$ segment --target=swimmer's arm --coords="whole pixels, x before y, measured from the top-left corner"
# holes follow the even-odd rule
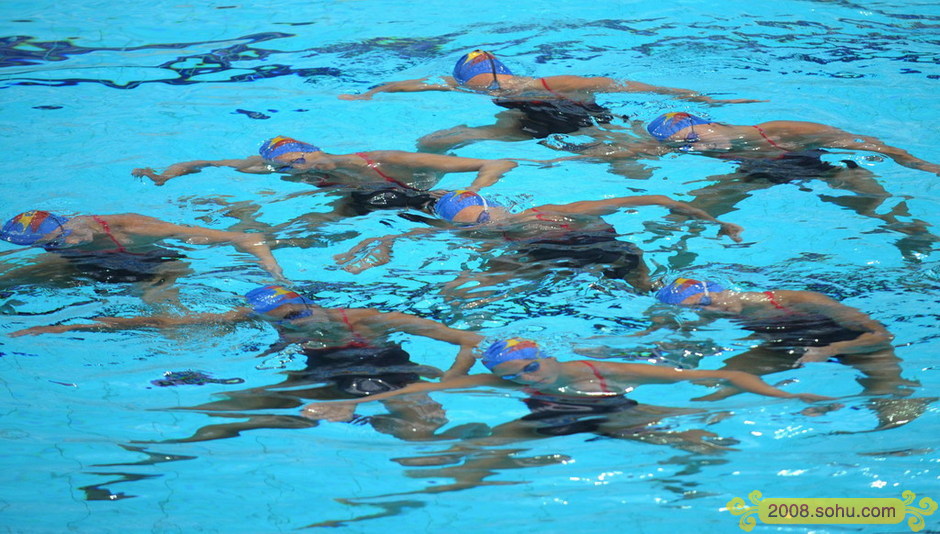
[[[912,169],[925,171],[940,175],[940,165],[928,162],[914,156],[905,150],[888,145],[875,137],[854,135],[835,128],[826,127],[828,136],[825,146],[833,148],[840,148],[878,153],[888,157],[898,164]]]
[[[264,163],[260,156],[252,156],[247,158],[239,159],[213,160],[198,160],[173,164],[166,168],[163,173],[157,173],[151,168],[142,168],[134,169],[131,174],[136,177],[148,177],[157,185],[163,185],[172,178],[197,173],[207,167],[230,167],[244,173],[266,174],[271,172]]]
[[[657,383],[673,383],[686,380],[717,379],[726,381],[740,390],[770,397],[795,398],[808,402],[813,402],[821,400],[829,400],[833,398],[810,394],[794,394],[783,391],[768,384],[755,375],[740,371],[702,370],[690,370],[639,364],[595,364],[604,373],[604,365],[619,368],[621,377],[630,380],[635,380],[650,384]]]
[[[539,83],[543,83],[553,91],[562,92],[575,92],[580,91],[613,93],[620,92],[626,92],[633,93],[637,92],[659,94],[674,97],[678,99],[715,105],[720,104],[764,102],[763,100],[739,99],[714,99],[700,93],[686,89],[658,86],[627,80],[620,81],[609,77],[589,77],[569,75],[543,77]]]
[[[468,158],[455,156],[414,152],[392,151],[382,151],[374,153],[377,160],[416,169],[427,169],[443,173],[477,172],[477,176],[468,189],[477,190],[494,184],[507,172],[518,166],[516,162],[504,159],[490,159]]]
[[[478,160],[484,162],[478,169],[477,175],[471,184],[468,189],[474,191],[478,191],[483,188],[493,185],[499,181],[505,173],[518,166],[516,162],[505,160]]]
[[[103,331],[109,331],[128,330],[151,327],[160,328],[185,325],[238,322],[246,320],[252,315],[247,308],[238,308],[229,312],[220,314],[208,313],[183,316],[159,315],[132,317],[94,317],[94,323],[40,326],[33,327],[13,332],[7,335],[14,337],[55,333],[61,333],[78,330]]]
[[[744,99],[716,99],[692,90],[651,85],[639,82],[625,80],[625,81],[617,83],[617,87],[623,87],[622,92],[638,92],[658,94],[669,96],[682,100],[693,102],[701,102],[711,105],[752,103],[766,102],[766,100]],[[617,92],[615,89],[611,89],[605,92]]]
[[[361,403],[384,400],[410,394],[485,386],[505,386],[513,384],[491,374],[478,374],[458,376],[437,382],[417,382],[396,390],[367,396],[356,399],[338,401],[316,402],[306,405],[301,412],[304,417],[315,419],[323,419],[336,422],[341,421],[347,421],[353,418],[355,406]]]
[[[641,195],[592,201],[581,201],[563,205],[548,205],[543,207],[547,210],[556,211],[564,213],[579,213],[597,215],[609,215],[624,207],[631,207],[656,205],[665,207],[674,213],[683,215],[697,219],[716,223],[722,226],[719,235],[727,235],[736,242],[742,241],[741,234],[743,228],[735,224],[721,221],[713,217],[703,210],[694,207],[686,203],[674,200],[664,195]]]
[[[457,86],[456,82],[450,77],[442,77],[443,83],[428,83],[426,78],[388,82],[372,88],[365,92],[360,94],[342,94],[337,97],[344,100],[370,100],[375,94],[384,93],[416,92],[431,91],[453,91]]]
[[[476,333],[448,327],[435,321],[400,312],[389,312],[387,313],[380,313],[367,318],[363,322],[368,325],[375,324],[393,330],[421,336],[457,345],[460,349],[454,363],[445,373],[444,379],[466,374],[476,361],[472,350],[485,338]]]
[[[108,221],[120,224],[123,231],[129,234],[165,238],[175,238],[184,240],[189,244],[230,243],[238,249],[256,257],[263,268],[271,274],[276,280],[284,281],[283,271],[266,242],[263,234],[222,231],[203,227],[178,225],[150,217],[136,214],[108,216]]]

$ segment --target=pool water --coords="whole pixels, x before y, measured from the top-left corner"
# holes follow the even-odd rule
[[[875,213],[896,213],[902,225],[894,226],[844,207],[846,193],[817,180],[758,189],[722,217],[745,227],[744,244],[717,237],[715,225],[666,222],[662,208],[624,210],[606,219],[642,249],[657,278],[686,273],[724,281],[739,289],[787,288],[820,291],[869,314],[891,330],[905,378],[921,383],[910,398],[895,402],[911,421],[883,431],[850,366],[821,363],[766,377],[789,390],[840,396],[844,408],[810,418],[799,401],[741,395],[707,405],[689,401],[704,392],[698,385],[646,386],[631,395],[638,403],[702,409],[668,419],[671,431],[711,431],[713,447],[696,449],[581,434],[489,446],[470,440],[476,430],[527,415],[522,393],[484,389],[433,394],[446,412],[448,433],[435,440],[402,440],[362,424],[310,423],[295,409],[213,411],[180,409],[225,399],[229,392],[274,385],[303,362],[294,348],[257,358],[278,337],[270,326],[256,323],[0,338],[2,380],[0,527],[9,532],[274,532],[333,526],[350,532],[419,531],[583,532],[589,530],[737,532],[739,519],[725,509],[729,500],[759,490],[767,497],[901,497],[903,490],[938,500],[937,408],[940,284],[937,243],[901,232],[905,224],[940,225],[939,178],[860,151],[828,154],[871,170],[890,195]],[[329,199],[301,183],[214,167],[160,186],[130,176],[131,169],[189,160],[246,157],[272,135],[296,136],[337,154],[379,149],[413,150],[421,135],[462,124],[488,125],[497,109],[483,96],[453,93],[385,94],[361,103],[338,100],[337,94],[364,91],[377,82],[449,74],[456,58],[477,46],[494,51],[520,75],[602,75],[701,91],[717,98],[754,98],[767,102],[713,107],[640,93],[599,95],[598,102],[639,121],[678,109],[738,125],[784,119],[815,121],[878,138],[930,162],[940,162],[936,142],[940,9],[935,2],[728,2],[716,5],[692,1],[599,3],[358,1],[177,4],[145,2],[60,4],[11,0],[0,5],[0,118],[3,218],[33,208],[76,214],[133,212],[222,230],[237,224],[230,207],[254,206],[256,220],[273,226],[328,207]],[[386,211],[319,226],[315,246],[274,251],[288,278],[329,306],[405,311],[494,338],[522,334],[570,357],[614,346],[626,361],[659,345],[669,361],[711,370],[752,343],[730,322],[633,336],[648,327],[654,299],[591,273],[503,283],[501,300],[464,302],[446,298],[440,286],[483,261],[469,242],[446,233],[398,244],[392,263],[355,275],[336,268],[332,257],[365,238],[419,227]],[[487,191],[512,209],[634,194],[665,194],[687,202],[706,177],[729,172],[730,163],[692,155],[673,155],[631,166],[582,161],[520,165]],[[31,285],[2,289],[3,332],[102,315],[139,315],[153,312],[122,285]],[[268,277],[241,254],[221,247],[185,247],[194,272],[178,282],[182,302],[196,312],[224,312]],[[457,156],[550,159],[560,154],[535,142],[484,141],[456,149]],[[447,344],[403,334],[399,339],[417,362],[447,368],[454,354]],[[907,532],[906,523],[895,525],[756,526],[759,532]],[[186,370],[244,383],[157,387],[165,372]],[[38,254],[2,243],[2,271],[32,263]],[[438,187],[465,187],[469,174],[449,174]],[[273,424],[239,433],[239,423],[260,420]],[[357,411],[366,416],[384,413],[377,403]],[[681,320],[694,321],[696,313],[671,311]],[[300,222],[284,233],[309,235]],[[940,530],[936,514],[922,532]],[[188,440],[201,431],[219,439]]]

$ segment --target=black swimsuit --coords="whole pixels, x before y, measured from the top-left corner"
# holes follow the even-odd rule
[[[509,98],[497,98],[492,101],[500,107],[521,111],[523,115],[520,121],[520,130],[525,133],[535,138],[544,138],[553,134],[564,134],[573,133],[584,127],[588,127],[598,124],[608,124],[615,118],[610,110],[593,102],[583,102],[571,99],[551,89],[543,77],[540,81],[543,88],[555,97],[547,100],[524,100]]]
[[[609,124],[614,118],[609,109],[605,108],[594,103],[585,104],[568,100],[530,100],[526,101],[506,99],[495,99],[493,103],[502,107],[521,111],[523,115],[520,120],[520,130],[534,138],[544,138],[553,134],[564,134],[573,133],[584,127],[588,127],[598,124]]]
[[[146,252],[131,252],[114,236],[108,223],[104,218],[95,215],[91,218],[100,225],[105,234],[115,245],[114,249],[88,251],[77,248],[59,248],[52,246],[44,247],[46,251],[55,253],[66,259],[79,274],[96,281],[106,283],[126,283],[151,282],[163,271],[161,264],[177,261],[186,256],[176,251],[155,245],[148,246]]]
[[[602,273],[608,278],[625,279],[642,264],[642,251],[632,243],[618,239],[614,228],[603,230],[582,231],[572,230],[551,238],[514,239],[506,238],[515,244],[515,252],[509,256],[510,267],[518,268],[519,264],[526,265],[549,263],[553,267],[572,269],[582,269],[594,266],[604,266]],[[487,262],[488,267],[498,269],[507,260],[496,257]]]
[[[833,343],[854,340],[868,331],[851,330],[824,316],[799,312],[793,314],[761,320],[747,319],[739,319],[735,320],[744,329],[758,334],[767,341],[763,347],[779,350],[788,350],[801,348],[826,346]]]
[[[356,215],[364,215],[376,210],[391,209],[410,209],[423,210],[425,206],[434,199],[428,192],[394,185],[387,185],[371,189],[350,191],[345,207]]]
[[[827,152],[819,148],[805,151],[787,152],[773,158],[749,159],[736,160],[739,164],[737,172],[744,174],[744,181],[754,181],[765,180],[775,184],[782,184],[800,180],[815,179],[826,173],[843,168],[821,160],[821,156]],[[856,163],[846,159],[845,164],[850,168],[857,167]]]
[[[422,367],[410,360],[410,355],[399,346],[381,347],[348,346],[317,349],[305,348],[303,352],[307,358],[307,367],[302,370],[289,372],[292,380],[307,381],[328,382],[342,392],[355,397],[361,397],[398,389],[420,380],[418,370]]]
[[[596,432],[608,419],[605,415],[626,411],[635,407],[638,403],[621,395],[608,395],[592,397],[535,394],[523,401],[532,412],[520,419],[527,421],[539,421],[539,425],[534,431],[540,434],[551,436],[563,436],[586,432]]]
[[[143,253],[134,253],[123,251],[86,251],[67,249],[49,250],[68,260],[70,264],[80,275],[98,282],[107,283],[127,283],[152,282],[154,278],[159,276],[165,263],[178,261],[186,257],[182,254],[176,251],[153,245],[153,249]]]

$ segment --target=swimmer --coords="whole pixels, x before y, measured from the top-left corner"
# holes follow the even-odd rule
[[[930,246],[923,240],[935,241],[940,239],[926,231],[927,224],[918,220],[907,222],[898,218],[909,215],[906,203],[901,202],[885,214],[879,208],[891,196],[875,178],[873,173],[848,158],[835,165],[821,159],[828,148],[870,152],[886,156],[904,167],[940,174],[940,166],[917,158],[902,149],[887,145],[874,137],[857,135],[818,123],[795,121],[773,121],[750,125],[724,124],[684,112],[662,114],[648,124],[647,130],[652,139],[630,138],[623,143],[574,145],[557,144],[554,140],[543,143],[554,148],[573,150],[585,157],[614,161],[657,158],[670,153],[689,153],[735,162],[735,172],[704,178],[714,183],[690,192],[696,198],[689,203],[717,217],[734,210],[737,203],[749,197],[752,192],[785,183],[796,183],[813,179],[821,180],[834,189],[852,192],[855,196],[839,197],[820,195],[823,200],[852,210],[860,215],[885,221],[886,229],[907,235],[896,244],[905,257],[914,257],[914,253]]]
[[[356,273],[391,261],[391,244],[400,237],[425,234],[447,228],[460,230],[468,237],[486,244],[511,244],[517,249],[518,262],[507,261],[505,255],[489,261],[493,271],[506,273],[502,278],[511,278],[523,270],[541,265],[566,267],[578,269],[593,265],[602,266],[606,277],[624,279],[639,291],[650,291],[649,271],[642,259],[642,252],[632,243],[618,240],[614,227],[601,218],[624,208],[655,205],[667,208],[673,214],[720,224],[719,236],[724,235],[739,243],[743,229],[737,225],[718,220],[703,211],[662,195],[646,195],[538,206],[516,214],[475,192],[460,190],[446,193],[427,208],[447,226],[416,229],[408,233],[364,240],[348,252],[335,257],[345,270]]]
[[[521,388],[536,399],[600,400],[625,399],[624,395],[643,385],[668,384],[686,381],[722,381],[727,383],[737,392],[746,392],[772,397],[797,399],[810,403],[835,399],[808,393],[790,393],[771,386],[752,374],[743,371],[681,369],[644,364],[582,360],[562,362],[544,353],[535,341],[518,338],[497,341],[488,347],[482,357],[482,363],[492,374],[476,374],[411,385],[396,391],[371,398],[329,403],[313,403],[304,407],[304,416],[332,421],[344,421],[352,418],[355,407],[359,403],[407,394],[482,386]],[[569,419],[573,421],[577,413],[568,412]],[[705,400],[705,396],[692,400]],[[637,405],[631,401],[630,406]]]
[[[694,102],[703,102],[711,105],[758,102],[744,99],[720,100],[689,90],[655,86],[637,82],[606,77],[588,77],[572,75],[561,75],[538,78],[514,75],[506,65],[488,51],[475,50],[460,58],[455,66],[452,77],[443,77],[439,83],[426,78],[385,83],[360,94],[343,94],[338,97],[347,100],[368,100],[378,93],[389,93],[435,91],[455,91],[481,93],[494,97],[494,104],[511,110],[499,114],[495,125],[479,127],[460,126],[425,136],[418,143],[420,150],[441,152],[461,146],[471,141],[490,139],[512,141],[546,137],[551,134],[572,133],[585,128],[609,125],[615,117],[610,110],[595,103],[596,93],[654,93]]]
[[[852,134],[824,124],[799,121],[773,121],[750,125],[734,125],[721,123],[683,112],[673,112],[661,115],[649,123],[646,129],[652,139],[630,140],[622,144],[563,145],[557,148],[576,150],[585,156],[612,159],[624,158],[629,159],[657,157],[673,152],[685,152],[741,162],[743,166],[753,164],[753,160],[772,160],[787,163],[802,156],[817,160],[825,148],[842,149],[872,152],[886,156],[903,166],[940,175],[940,166],[917,158],[902,149],[887,145],[874,137]],[[787,182],[795,178],[791,169],[777,176],[767,178],[778,183]],[[820,161],[817,172],[833,168]],[[762,171],[768,174],[769,168]]]
[[[225,231],[195,226],[184,226],[137,214],[96,215],[68,217],[46,211],[34,210],[16,215],[5,223],[0,231],[0,239],[22,246],[40,248],[46,251],[43,261],[61,263],[64,270],[68,267],[82,275],[101,282],[144,282],[154,285],[145,291],[145,300],[151,300],[158,292],[166,289],[176,277],[186,272],[182,254],[159,244],[162,240],[175,239],[196,245],[230,244],[240,251],[253,255],[268,273],[277,280],[284,280],[282,269],[266,243],[265,235]],[[15,271],[4,276],[8,280],[29,274]]]
[[[108,331],[154,327],[163,328],[201,324],[220,324],[263,321],[278,331],[281,339],[258,357],[298,344],[307,363],[304,368],[285,372],[287,378],[277,384],[225,392],[226,399],[187,408],[223,418],[225,423],[204,426],[188,438],[168,440],[172,442],[191,442],[233,437],[244,431],[263,428],[302,428],[312,426],[309,420],[280,413],[280,409],[295,408],[312,400],[354,399],[392,391],[427,378],[452,377],[466,373],[475,361],[472,350],[483,338],[472,332],[453,329],[431,320],[400,312],[387,312],[366,308],[325,308],[312,299],[282,286],[271,285],[252,289],[245,296],[248,305],[223,313],[207,313],[187,315],[156,315],[136,317],[97,317],[93,323],[57,325],[34,327],[11,333],[13,337],[85,330]],[[370,418],[369,422],[379,431],[410,440],[432,435],[448,422],[438,404],[424,397],[383,401],[390,414]],[[449,343],[459,348],[452,367],[444,374],[436,367],[414,363],[399,341],[401,334],[420,336]],[[276,410],[273,414],[263,410]]]
[[[474,172],[476,176],[468,188],[478,190],[496,183],[505,173],[517,166],[515,162],[503,159],[492,160],[390,150],[359,152],[352,154],[330,154],[313,145],[284,136],[277,136],[264,142],[259,150],[259,155],[241,159],[213,160],[199,160],[172,164],[159,174],[150,168],[133,169],[132,176],[147,177],[159,186],[174,178],[199,172],[205,167],[231,167],[242,173],[261,174],[279,173],[289,175],[318,187],[359,185],[381,183],[400,188],[426,190],[434,186],[444,174]]]
[[[704,319],[728,318],[764,342],[760,345],[728,359],[722,369],[745,371],[759,376],[791,369],[812,362],[836,361],[853,367],[863,374],[857,381],[864,387],[863,395],[885,395],[906,396],[911,394],[911,388],[920,384],[901,378],[900,360],[894,353],[891,343],[894,337],[883,325],[866,314],[817,292],[796,290],[732,291],[715,282],[679,278],[657,291],[656,298],[663,303],[696,308]],[[726,391],[715,394],[715,399],[735,393]]]
[[[204,313],[185,315],[154,315],[135,317],[96,317],[94,323],[72,324],[31,327],[11,333],[11,337],[67,332],[79,330],[106,331],[152,327],[165,328],[197,324],[218,324],[265,321],[275,328],[281,336],[279,347],[299,343],[308,357],[308,370],[314,367],[328,365],[363,366],[380,356],[388,358],[390,352],[402,351],[400,346],[388,338],[400,332],[434,339],[458,346],[459,351],[453,364],[445,376],[454,376],[466,373],[475,361],[472,350],[483,338],[477,334],[450,328],[431,320],[400,312],[384,312],[369,308],[324,308],[311,299],[280,285],[270,285],[254,289],[245,295],[248,306],[238,307],[225,313]]]
[[[873,137],[849,133],[827,125],[811,122],[782,120],[765,122],[754,125],[735,125],[720,123],[682,112],[664,114],[649,123],[647,130],[659,144],[669,150],[691,152],[731,159],[746,159],[778,158],[783,155],[826,148],[842,149],[872,152],[886,156],[903,166],[940,175],[940,165],[924,161],[899,148],[890,146]]]

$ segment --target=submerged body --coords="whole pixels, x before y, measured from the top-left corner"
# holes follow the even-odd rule
[[[599,93],[650,93],[666,95],[685,100],[712,104],[757,102],[743,99],[721,100],[712,98],[690,90],[656,86],[633,81],[602,77],[560,75],[537,78],[516,75],[490,52],[475,50],[460,58],[454,68],[453,76],[442,77],[439,81],[430,81],[426,78],[385,83],[358,95],[349,94],[339,95],[344,100],[367,100],[380,93],[391,93],[437,91],[460,91],[477,93],[491,96],[495,104],[510,110],[497,115],[496,124],[478,127],[460,126],[427,135],[418,141],[420,150],[440,152],[459,147],[471,141],[491,139],[509,141],[543,138],[552,134],[565,134],[598,127],[609,128],[616,116],[608,109],[597,104],[594,97]]]
[[[162,300],[161,295],[176,278],[190,272],[183,254],[160,243],[167,239],[178,239],[190,244],[231,244],[239,250],[253,255],[261,266],[275,279],[283,279],[283,273],[263,235],[218,230],[194,226],[184,226],[137,214],[125,214],[78,216],[69,218],[43,211],[30,211],[16,216],[4,225],[2,238],[20,245],[42,248],[45,252],[39,265],[19,269],[5,274],[3,278],[14,283],[37,277],[49,278],[48,270],[41,264],[46,263],[58,271],[52,276],[75,275],[105,283],[135,283],[145,285],[144,298],[149,301]]]
[[[559,267],[572,269],[599,268],[607,276],[624,279],[639,291],[648,291],[651,287],[648,268],[642,260],[642,252],[633,244],[619,239],[615,229],[601,217],[626,207],[656,205],[665,207],[675,214],[720,224],[719,234],[740,242],[742,227],[715,219],[705,212],[661,195],[646,195],[540,206],[513,213],[475,193],[468,191],[456,191],[443,195],[432,207],[460,237],[475,241],[491,249],[498,246],[508,248],[509,252],[487,260],[487,270],[496,275],[489,281],[506,279],[532,271],[543,274],[546,268]],[[337,261],[347,264],[344,268],[352,272],[358,272],[389,262],[391,242],[403,236],[424,234],[442,229],[435,227],[415,230],[407,234],[368,239],[361,242],[347,253],[336,256]],[[477,276],[471,272],[466,278]]]

